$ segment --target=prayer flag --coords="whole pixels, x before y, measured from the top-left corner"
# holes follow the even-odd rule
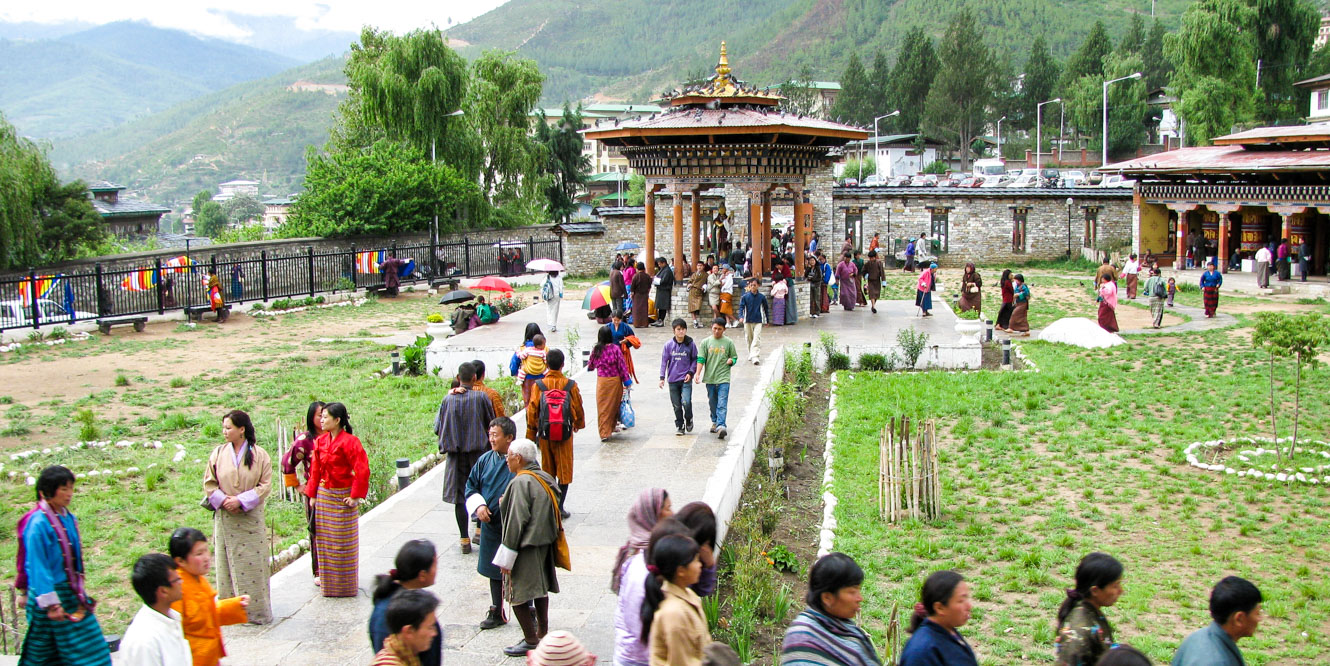
[[[157,283],[156,269],[141,269],[133,272],[126,276],[122,281],[121,288],[130,291],[147,291],[153,289]]]
[[[46,276],[37,276],[35,286],[30,279],[24,279],[20,281],[19,290],[21,303],[24,308],[30,308],[34,298],[49,298],[59,284],[61,276]]]
[[[377,274],[381,272],[379,267],[386,259],[386,251],[375,251],[357,252],[355,256],[356,272],[364,274]]]

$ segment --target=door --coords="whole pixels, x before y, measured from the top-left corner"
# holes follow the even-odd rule
[[[845,232],[843,237],[852,237],[852,247],[856,250],[862,250],[862,221],[863,215],[861,211],[857,210],[847,210],[845,221]]]

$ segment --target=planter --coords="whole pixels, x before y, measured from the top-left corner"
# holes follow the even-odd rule
[[[452,336],[454,332],[451,326],[448,322],[440,322],[438,323],[427,323],[425,330],[426,335],[431,336],[437,340],[441,340]]]
[[[962,341],[968,344],[971,340],[978,342],[984,328],[983,321],[976,319],[977,320],[958,319],[953,329],[962,337]]]

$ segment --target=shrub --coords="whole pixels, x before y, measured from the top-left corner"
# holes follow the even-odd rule
[[[427,323],[442,323],[444,319],[441,313],[430,313],[426,318]]]
[[[887,358],[884,354],[867,353],[860,356],[858,361],[859,369],[863,371],[884,371],[888,370],[887,363]]]
[[[39,331],[34,330],[28,334],[27,339],[28,343],[34,343],[43,341],[46,335]]]
[[[130,383],[129,378],[123,374],[117,374],[114,381],[115,386],[120,387],[127,387]]]
[[[1177,291],[1185,293],[1198,293],[1201,291],[1198,284],[1187,282],[1176,282]]]
[[[980,319],[981,315],[980,311],[976,310],[968,310],[964,311],[955,312],[958,319],[967,320],[976,320]]]
[[[837,339],[835,335],[826,331],[819,333],[819,345],[822,349],[825,358],[829,358],[836,351],[837,345]]]
[[[916,331],[912,328],[902,328],[897,335],[897,343],[901,348],[904,355],[905,366],[910,369],[914,368],[927,345],[929,338],[928,333]]]
[[[59,340],[68,338],[70,335],[68,331],[63,327],[56,326],[47,336],[50,340]]]
[[[522,303],[516,296],[510,294],[493,300],[492,304],[497,310],[502,317],[521,310],[525,307]]]
[[[96,417],[94,412],[90,409],[82,409],[76,413],[74,420],[80,424],[79,433],[80,440],[85,441],[92,441],[97,439],[100,434],[100,430],[96,423]]]
[[[338,280],[334,285],[334,292],[341,291],[355,291],[355,283],[350,278],[344,277]]]
[[[432,336],[425,335],[417,337],[414,343],[405,347],[402,353],[403,364],[408,375],[417,376],[425,374],[426,368],[426,349],[433,340]]]
[[[262,303],[256,303],[250,306],[250,310],[253,312],[260,312],[266,310]]]
[[[840,352],[834,352],[828,357],[827,368],[828,372],[833,372],[839,370],[849,370],[851,366],[851,360],[848,354]]]
[[[325,297],[321,295],[314,297],[314,300],[316,304],[324,304],[326,301]]]

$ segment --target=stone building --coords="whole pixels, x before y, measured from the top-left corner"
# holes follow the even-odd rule
[[[104,181],[92,185],[89,189],[94,207],[104,220],[110,233],[117,236],[149,236],[157,234],[160,220],[170,209],[128,197],[122,198],[120,193],[127,188]]]

